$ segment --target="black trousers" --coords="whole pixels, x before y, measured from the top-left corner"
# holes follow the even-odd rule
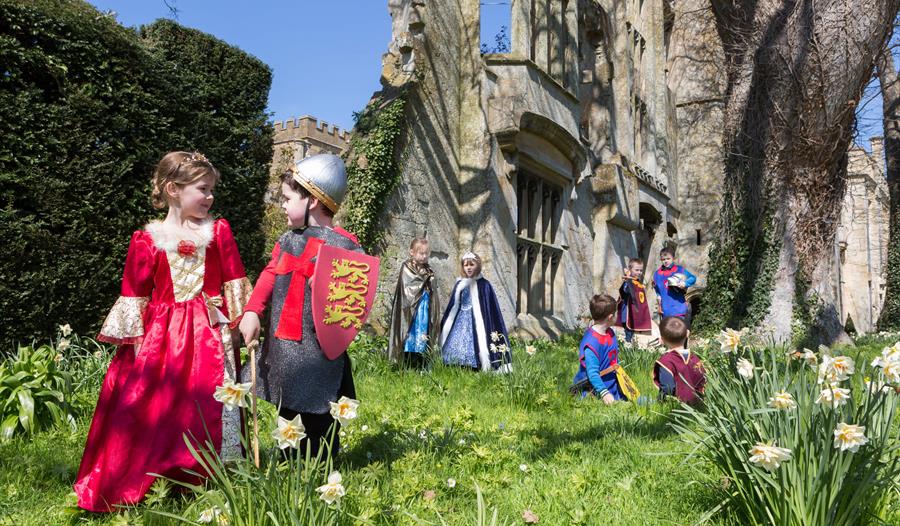
[[[280,417],[291,420],[299,414],[307,436],[301,441],[298,451],[302,458],[305,454],[308,443],[310,448],[311,458],[315,458],[320,450],[329,439],[331,434],[331,427],[335,426],[333,438],[328,451],[333,461],[340,447],[339,435],[340,431],[340,423],[329,413],[321,414],[317,413],[297,412],[283,407],[279,412]]]

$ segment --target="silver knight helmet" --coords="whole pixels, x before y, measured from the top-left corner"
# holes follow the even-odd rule
[[[330,210],[336,213],[345,196],[347,187],[347,177],[344,162],[339,156],[332,154],[318,154],[306,158],[296,163],[293,169],[293,179],[320,201]]]

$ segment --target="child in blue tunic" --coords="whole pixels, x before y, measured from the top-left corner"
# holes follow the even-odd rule
[[[392,305],[390,332],[388,343],[388,355],[392,362],[397,363],[402,362],[417,369],[425,366],[427,350],[437,337],[440,317],[434,274],[428,262],[430,254],[430,245],[426,238],[414,238],[410,244],[409,259],[405,261],[401,269]]]
[[[468,252],[461,257],[461,278],[456,281],[442,321],[441,338],[442,357],[445,364],[461,366],[483,371],[510,372],[512,368],[508,336],[496,295],[489,281],[481,276],[482,265],[479,255]]]
[[[593,323],[586,331],[579,345],[579,368],[573,380],[572,391],[581,396],[594,395],[608,405],[625,398],[619,387],[616,372],[618,365],[618,349],[616,337],[611,327],[616,321],[616,300],[608,295],[604,294],[591,297],[589,308]]]
[[[691,325],[691,315],[690,306],[686,300],[687,288],[694,285],[697,278],[682,266],[674,262],[675,253],[672,248],[666,247],[660,251],[661,266],[655,272],[653,278],[653,285],[657,295],[657,309],[661,319],[673,316],[682,317],[689,329]]]

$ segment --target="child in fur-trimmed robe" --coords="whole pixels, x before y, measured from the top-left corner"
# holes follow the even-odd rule
[[[511,372],[512,368],[508,335],[495,293],[489,281],[481,276],[482,266],[480,257],[472,252],[468,252],[461,257],[461,278],[456,281],[442,320],[441,339],[442,357],[445,364],[461,366],[483,371]]]
[[[388,356],[393,363],[402,362],[414,367],[420,368],[424,366],[427,348],[436,341],[440,324],[440,314],[433,270],[428,263],[430,252],[429,241],[424,238],[414,238],[410,244],[409,259],[405,261],[401,269],[392,305],[390,333],[388,343]]]
[[[701,401],[706,379],[704,367],[699,358],[689,350],[684,348],[688,335],[688,328],[684,319],[679,316],[671,316],[663,319],[659,326],[661,340],[669,350],[656,361],[652,374],[654,384],[660,389],[660,399],[670,396],[674,396],[684,403],[695,404]]]

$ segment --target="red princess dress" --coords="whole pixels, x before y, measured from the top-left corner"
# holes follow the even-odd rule
[[[202,471],[184,443],[185,432],[204,442],[208,436],[224,458],[240,454],[240,415],[237,408],[229,410],[213,398],[215,389],[228,379],[238,380],[238,357],[231,334],[252,291],[227,220],[221,219],[204,223],[196,243],[182,240],[161,222],[152,222],[131,237],[120,295],[107,318],[97,339],[119,345],[103,383],[74,488],[81,508],[99,512],[113,511],[116,506],[138,503],[156,478],[148,473],[181,480],[192,480],[183,470]]]

